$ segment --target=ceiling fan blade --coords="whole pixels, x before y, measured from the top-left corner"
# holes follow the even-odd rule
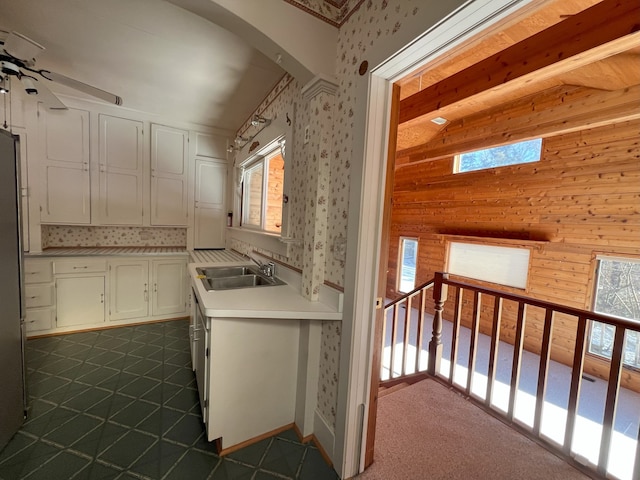
[[[38,73],[47,79],[72,88],[108,102],[117,105],[122,105],[122,98],[118,96],[100,89],[63,75],[46,70],[40,70]]]
[[[23,35],[16,32],[10,32],[4,41],[4,50],[10,55],[22,61],[28,65],[33,65],[35,59],[39,53],[46,49],[43,46]]]
[[[36,96],[47,107],[50,109],[59,110],[66,110],[67,108],[44,84],[44,82],[39,81],[36,79],[22,74],[21,79],[26,91],[29,95]]]

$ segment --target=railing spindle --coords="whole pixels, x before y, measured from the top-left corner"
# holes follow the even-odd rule
[[[508,410],[508,420],[513,420],[518,385],[520,376],[525,324],[525,318],[526,304],[520,300],[518,307],[518,312],[516,330],[514,341],[514,347],[512,364],[509,399]]]
[[[384,352],[386,344],[387,324],[387,318],[390,310],[387,306],[384,311],[383,323],[382,328],[382,346],[380,358],[381,358],[380,373],[380,378],[384,380],[384,364],[385,366],[384,357]],[[391,368],[389,371],[389,379],[391,379]],[[395,310],[395,305],[390,308]]]
[[[570,455],[575,426],[584,362],[584,358],[586,342],[586,332],[587,318],[581,315],[578,319],[572,374],[567,411],[567,418],[563,448],[565,454]]]
[[[478,340],[481,309],[481,293],[474,291],[473,310],[473,314],[471,334],[469,349],[468,366],[466,388],[467,395],[471,395],[473,380],[473,376],[476,365],[476,356]]]
[[[403,350],[402,355],[401,375],[404,376],[406,373],[406,369],[407,357],[409,342],[410,327],[411,313],[411,308],[413,296],[409,296],[406,300],[406,304],[404,320]]]
[[[447,298],[448,286],[442,282],[449,276],[438,271],[435,275],[434,293],[433,296],[435,305],[434,310],[432,337],[429,343],[429,355],[428,372],[434,376],[438,374],[440,370],[440,366],[442,355],[442,344],[441,340],[442,334],[442,330],[443,312],[444,304]]]
[[[604,476],[606,472],[609,456],[617,403],[617,397],[620,385],[621,373],[623,361],[625,330],[623,327],[616,327],[612,353],[609,377],[606,398],[603,420],[603,426],[598,465],[598,472]]]
[[[420,358],[422,350],[423,345],[423,341],[422,337],[423,335],[424,321],[426,302],[426,289],[422,289],[420,292],[420,297],[418,319],[417,325],[416,360],[415,371],[416,373],[420,371]]]
[[[397,340],[398,318],[399,314],[398,309],[400,304],[396,304],[394,307],[392,321],[391,343],[390,356],[390,378],[394,378],[394,372],[395,352]]]
[[[546,309],[543,333],[542,346],[539,364],[537,390],[535,411],[534,418],[534,434],[539,435],[541,426],[541,422],[544,400],[546,393],[547,380],[551,349],[551,336],[553,327],[554,313],[553,309]]]
[[[464,291],[461,287],[456,289],[455,305],[454,318],[452,328],[451,348],[450,359],[450,367],[449,378],[453,384],[457,360],[460,328],[462,311],[462,304]]]
[[[498,351],[500,333],[502,314],[502,298],[498,296],[495,296],[494,305],[492,331],[489,358],[487,381],[487,388],[485,400],[485,404],[490,407],[492,398],[493,386],[495,381],[496,371],[496,362]]]

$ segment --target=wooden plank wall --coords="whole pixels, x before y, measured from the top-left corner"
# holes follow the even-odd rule
[[[462,235],[544,241],[542,246],[532,251],[527,291],[500,288],[548,301],[590,310],[594,279],[595,255],[601,253],[640,257],[640,121],[634,120],[548,137],[543,140],[543,154],[540,162],[453,175],[453,157],[402,165],[396,171],[393,204],[387,292],[389,299],[398,296],[396,289],[399,236],[419,237],[419,261],[416,285],[430,280],[436,271],[445,271],[446,242],[441,235]],[[575,318],[557,318],[554,326],[552,358],[566,364],[571,364],[575,339]],[[527,350],[538,352],[542,333],[543,312],[528,311],[525,344]],[[501,333],[502,340],[513,339],[517,306],[506,303],[504,309],[506,314]],[[585,373],[602,377],[608,376],[608,363],[590,354],[585,366]],[[624,386],[640,392],[640,372],[625,368],[622,380]],[[493,299],[489,298],[483,303],[481,330],[490,334]],[[471,309],[470,295],[464,305]]]

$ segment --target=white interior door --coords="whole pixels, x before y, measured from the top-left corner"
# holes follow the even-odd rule
[[[195,231],[194,248],[225,248],[226,213],[225,208],[225,189],[227,174],[227,166],[225,162],[196,160],[195,187]]]

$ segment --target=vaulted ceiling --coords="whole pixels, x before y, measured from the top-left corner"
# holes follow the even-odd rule
[[[562,103],[579,98],[586,108],[599,108],[605,101],[611,104],[616,92],[625,91],[627,101],[640,102],[640,33],[636,31],[640,9],[636,3],[619,0],[555,0],[535,4],[491,31],[486,32],[442,58],[424,66],[398,82],[401,87],[400,124],[398,131],[398,156],[405,161],[417,161],[427,156],[450,155],[456,150],[445,146],[455,144],[458,149],[474,149],[483,142],[506,143],[527,137],[527,133],[560,127],[557,122],[553,126],[545,124],[540,109],[535,103],[547,102],[548,108],[562,109]],[[513,111],[513,118],[528,109],[532,112],[520,126],[513,121],[501,126],[495,124],[496,118],[505,118],[505,112]],[[624,108],[614,111],[612,107],[601,115],[603,119],[621,118]],[[484,130],[478,126],[476,135],[459,133],[471,125],[479,126],[483,122]],[[448,121],[440,126],[431,121],[438,116]],[[576,119],[576,124],[588,121]]]
[[[163,0],[0,0],[0,40],[9,32],[16,31],[36,41],[47,49],[37,57],[37,67],[48,69],[111,92],[123,98],[123,108],[143,111],[162,122],[202,124],[232,131],[238,128],[285,73],[281,67],[251,46],[243,39],[211,22]],[[48,88],[59,94],[88,98],[73,90],[48,82]]]

